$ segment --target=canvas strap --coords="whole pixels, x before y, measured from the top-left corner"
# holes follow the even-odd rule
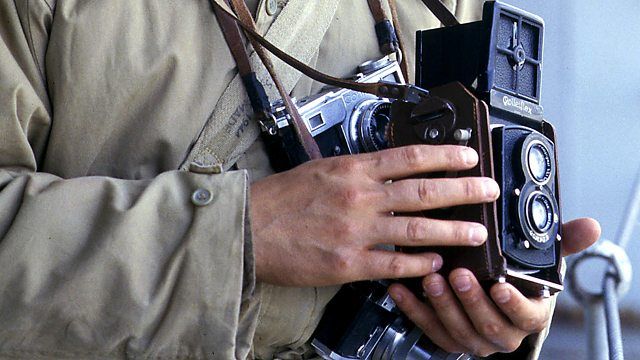
[[[246,151],[260,134],[260,128],[253,118],[254,112],[239,73],[226,88],[208,119],[202,131],[180,169],[187,170],[192,162],[198,163],[204,166],[218,164],[227,169],[235,163],[242,153]],[[308,63],[317,51],[337,9],[339,0],[310,1],[306,0],[290,0],[267,31],[264,38],[304,63]],[[250,57],[250,66],[256,73],[256,77],[263,85],[268,96],[274,99],[280,97],[276,87],[258,55],[254,53]],[[301,77],[299,72],[291,71],[283,61],[274,60],[273,67],[286,91],[290,92]],[[227,15],[235,16],[224,3]]]

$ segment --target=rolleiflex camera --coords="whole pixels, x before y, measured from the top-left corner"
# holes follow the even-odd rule
[[[417,32],[416,86],[428,90],[428,95],[413,103],[395,101],[345,89],[328,89],[320,94],[295,101],[301,116],[324,156],[361,153],[414,144],[454,144],[473,147],[479,153],[479,164],[472,169],[458,172],[423,174],[425,178],[481,176],[494,178],[501,186],[501,196],[496,203],[458,206],[412,214],[431,218],[452,219],[482,223],[488,230],[488,240],[480,247],[401,248],[396,250],[411,252],[436,251],[444,257],[443,275],[458,267],[469,268],[486,287],[499,282],[509,282],[528,296],[547,296],[563,289],[559,272],[560,260],[561,225],[555,133],[553,127],[543,119],[540,94],[544,21],[537,16],[498,1],[489,1],[484,4],[483,20],[477,22]],[[372,281],[345,285],[328,306],[311,343],[325,359],[470,359],[467,355],[446,353],[434,346],[397,308],[386,292],[387,281]],[[272,106],[279,127],[276,136],[287,161],[283,169],[300,164],[300,147],[293,145],[289,116],[279,101]],[[390,81],[404,83],[397,63],[383,59],[361,65],[356,80],[360,82]],[[414,287],[416,294],[422,296],[421,288]]]
[[[467,206],[428,214],[438,216],[481,222],[489,231],[489,239],[482,248],[449,248],[437,250],[443,254],[447,268],[466,267],[471,269],[479,279],[505,281],[512,283],[525,294],[547,296],[563,289],[559,271],[561,248],[561,219],[560,215],[556,144],[554,128],[543,119],[543,110],[540,103],[544,21],[539,17],[499,1],[484,3],[483,21],[425,31],[417,32],[417,46],[416,81],[418,86],[430,89],[432,96],[439,92],[455,107],[460,105],[449,95],[452,81],[459,82],[481,100],[480,108],[488,106],[490,135],[484,136],[484,123],[475,129],[478,143],[471,137],[468,144],[478,150],[483,176],[494,177],[502,191],[495,212],[482,213],[479,206]],[[420,128],[427,135],[410,140],[403,138],[393,145],[401,145],[422,139],[425,144],[458,143],[463,127],[450,120],[451,112]]]

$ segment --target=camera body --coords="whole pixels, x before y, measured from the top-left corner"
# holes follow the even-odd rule
[[[544,22],[540,17],[498,1],[489,1],[484,4],[482,21],[455,26],[417,32],[416,85],[433,91],[456,80],[487,106],[491,146],[481,159],[479,166],[500,185],[501,195],[497,202],[495,225],[493,221],[481,220],[496,237],[490,236],[486,244],[480,249],[445,249],[445,264],[452,268],[462,266],[467,267],[489,283],[494,280],[510,282],[527,295],[542,295],[547,296],[563,289],[561,276],[559,272],[561,251],[561,220],[557,152],[554,128],[543,118],[543,109],[540,104]],[[443,134],[435,139],[427,138],[423,143],[455,143],[454,134]],[[457,254],[463,254],[466,259],[487,259],[468,263]]]
[[[317,327],[312,344],[318,353],[325,359],[337,360],[350,359],[361,359],[382,360],[386,359],[437,360],[471,360],[470,355],[449,353],[440,349],[423,336],[422,331],[403,315],[399,311],[387,292],[388,283],[383,280],[373,282],[361,282],[344,285],[325,310],[325,315]]]

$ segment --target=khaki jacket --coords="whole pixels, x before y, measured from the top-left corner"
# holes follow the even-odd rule
[[[336,288],[280,288],[256,283],[247,213],[247,192],[249,181],[271,173],[259,141],[237,163],[246,170],[207,175],[177,171],[223,91],[237,71],[207,0],[0,0],[0,267],[0,358],[209,358],[222,359],[269,358],[304,346]],[[344,0],[311,65],[333,75],[347,76],[363,61],[380,57],[371,16],[365,0]],[[405,42],[412,48],[414,31],[439,25],[419,0],[397,0]],[[266,30],[286,1],[252,1],[261,30]],[[449,4],[463,22],[478,16],[480,1],[461,1]],[[303,78],[293,92],[298,97],[319,91],[322,85]],[[279,5],[267,14],[267,3]]]

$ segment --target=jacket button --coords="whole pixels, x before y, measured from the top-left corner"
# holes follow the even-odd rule
[[[272,16],[276,13],[278,9],[278,5],[277,0],[267,0],[266,3],[266,11],[268,15]]]
[[[197,206],[205,206],[211,203],[213,199],[213,193],[209,190],[201,188],[195,190],[192,195],[191,198],[193,204]]]

